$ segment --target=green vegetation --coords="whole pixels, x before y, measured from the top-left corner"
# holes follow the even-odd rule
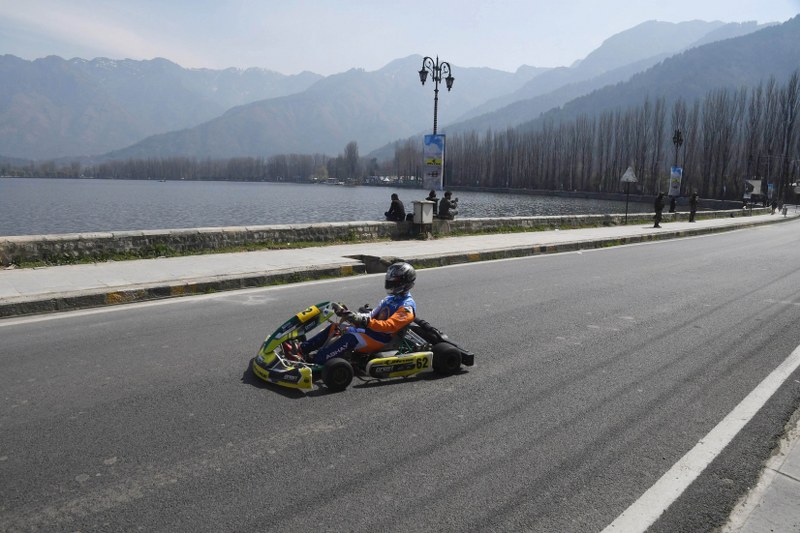
[[[346,240],[279,242],[270,241],[211,249],[183,250],[177,250],[167,245],[159,243],[141,250],[122,253],[106,253],[98,252],[89,257],[79,257],[66,253],[48,256],[39,261],[25,261],[13,264],[20,268],[34,268],[38,267],[80,264],[87,264],[110,261],[123,261],[143,259],[152,259],[164,257],[173,257],[269,250],[297,249],[345,244],[350,244],[361,241],[356,232],[351,231]],[[382,242],[382,239],[369,242]]]

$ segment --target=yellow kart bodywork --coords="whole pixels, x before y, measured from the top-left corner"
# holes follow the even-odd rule
[[[323,302],[316,305],[308,307],[288,320],[263,342],[258,353],[251,363],[251,367],[255,375],[264,381],[290,388],[311,390],[313,385],[313,373],[311,365],[302,362],[292,361],[284,357],[281,346],[283,342],[300,337],[315,329],[335,314],[330,302]]]
[[[366,372],[369,376],[382,379],[400,377],[404,377],[433,371],[433,352],[427,351],[418,352],[400,355],[376,358],[369,361],[366,366]]]

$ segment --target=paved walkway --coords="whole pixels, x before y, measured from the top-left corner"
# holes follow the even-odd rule
[[[279,250],[218,254],[25,269],[0,269],[0,318],[99,306],[289,282],[378,271],[396,258],[402,258],[422,267],[585,249],[734,230],[751,226],[786,221],[778,214],[664,223],[661,229],[641,224],[623,226],[440,238],[433,240],[416,240],[338,245],[291,250]],[[726,531],[751,533],[775,531],[800,533],[800,430],[788,432],[786,442],[779,453],[771,459],[758,485],[751,493],[746,502],[733,513]],[[797,213],[789,213],[788,219],[798,218]]]
[[[800,417],[795,422],[794,427],[787,432],[777,453],[768,460],[757,484],[731,515],[728,524],[721,529],[722,533],[800,533]]]

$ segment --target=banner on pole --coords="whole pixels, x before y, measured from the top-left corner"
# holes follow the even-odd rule
[[[745,180],[745,188],[743,198],[748,200],[752,199],[752,196],[755,195],[761,198],[761,180]]]
[[[424,136],[423,156],[424,162],[423,189],[428,190],[432,189],[439,190],[443,190],[443,179],[445,156],[445,135],[441,134],[429,134]]]
[[[669,185],[669,189],[668,196],[678,197],[680,195],[682,176],[682,168],[674,166],[671,169]]]

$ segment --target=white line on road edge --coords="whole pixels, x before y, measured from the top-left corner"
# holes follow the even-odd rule
[[[717,425],[636,501],[603,530],[603,533],[620,532],[628,533],[643,532],[655,522],[660,516],[687,488],[753,417],[785,381],[800,365],[800,345],[750,393]]]

